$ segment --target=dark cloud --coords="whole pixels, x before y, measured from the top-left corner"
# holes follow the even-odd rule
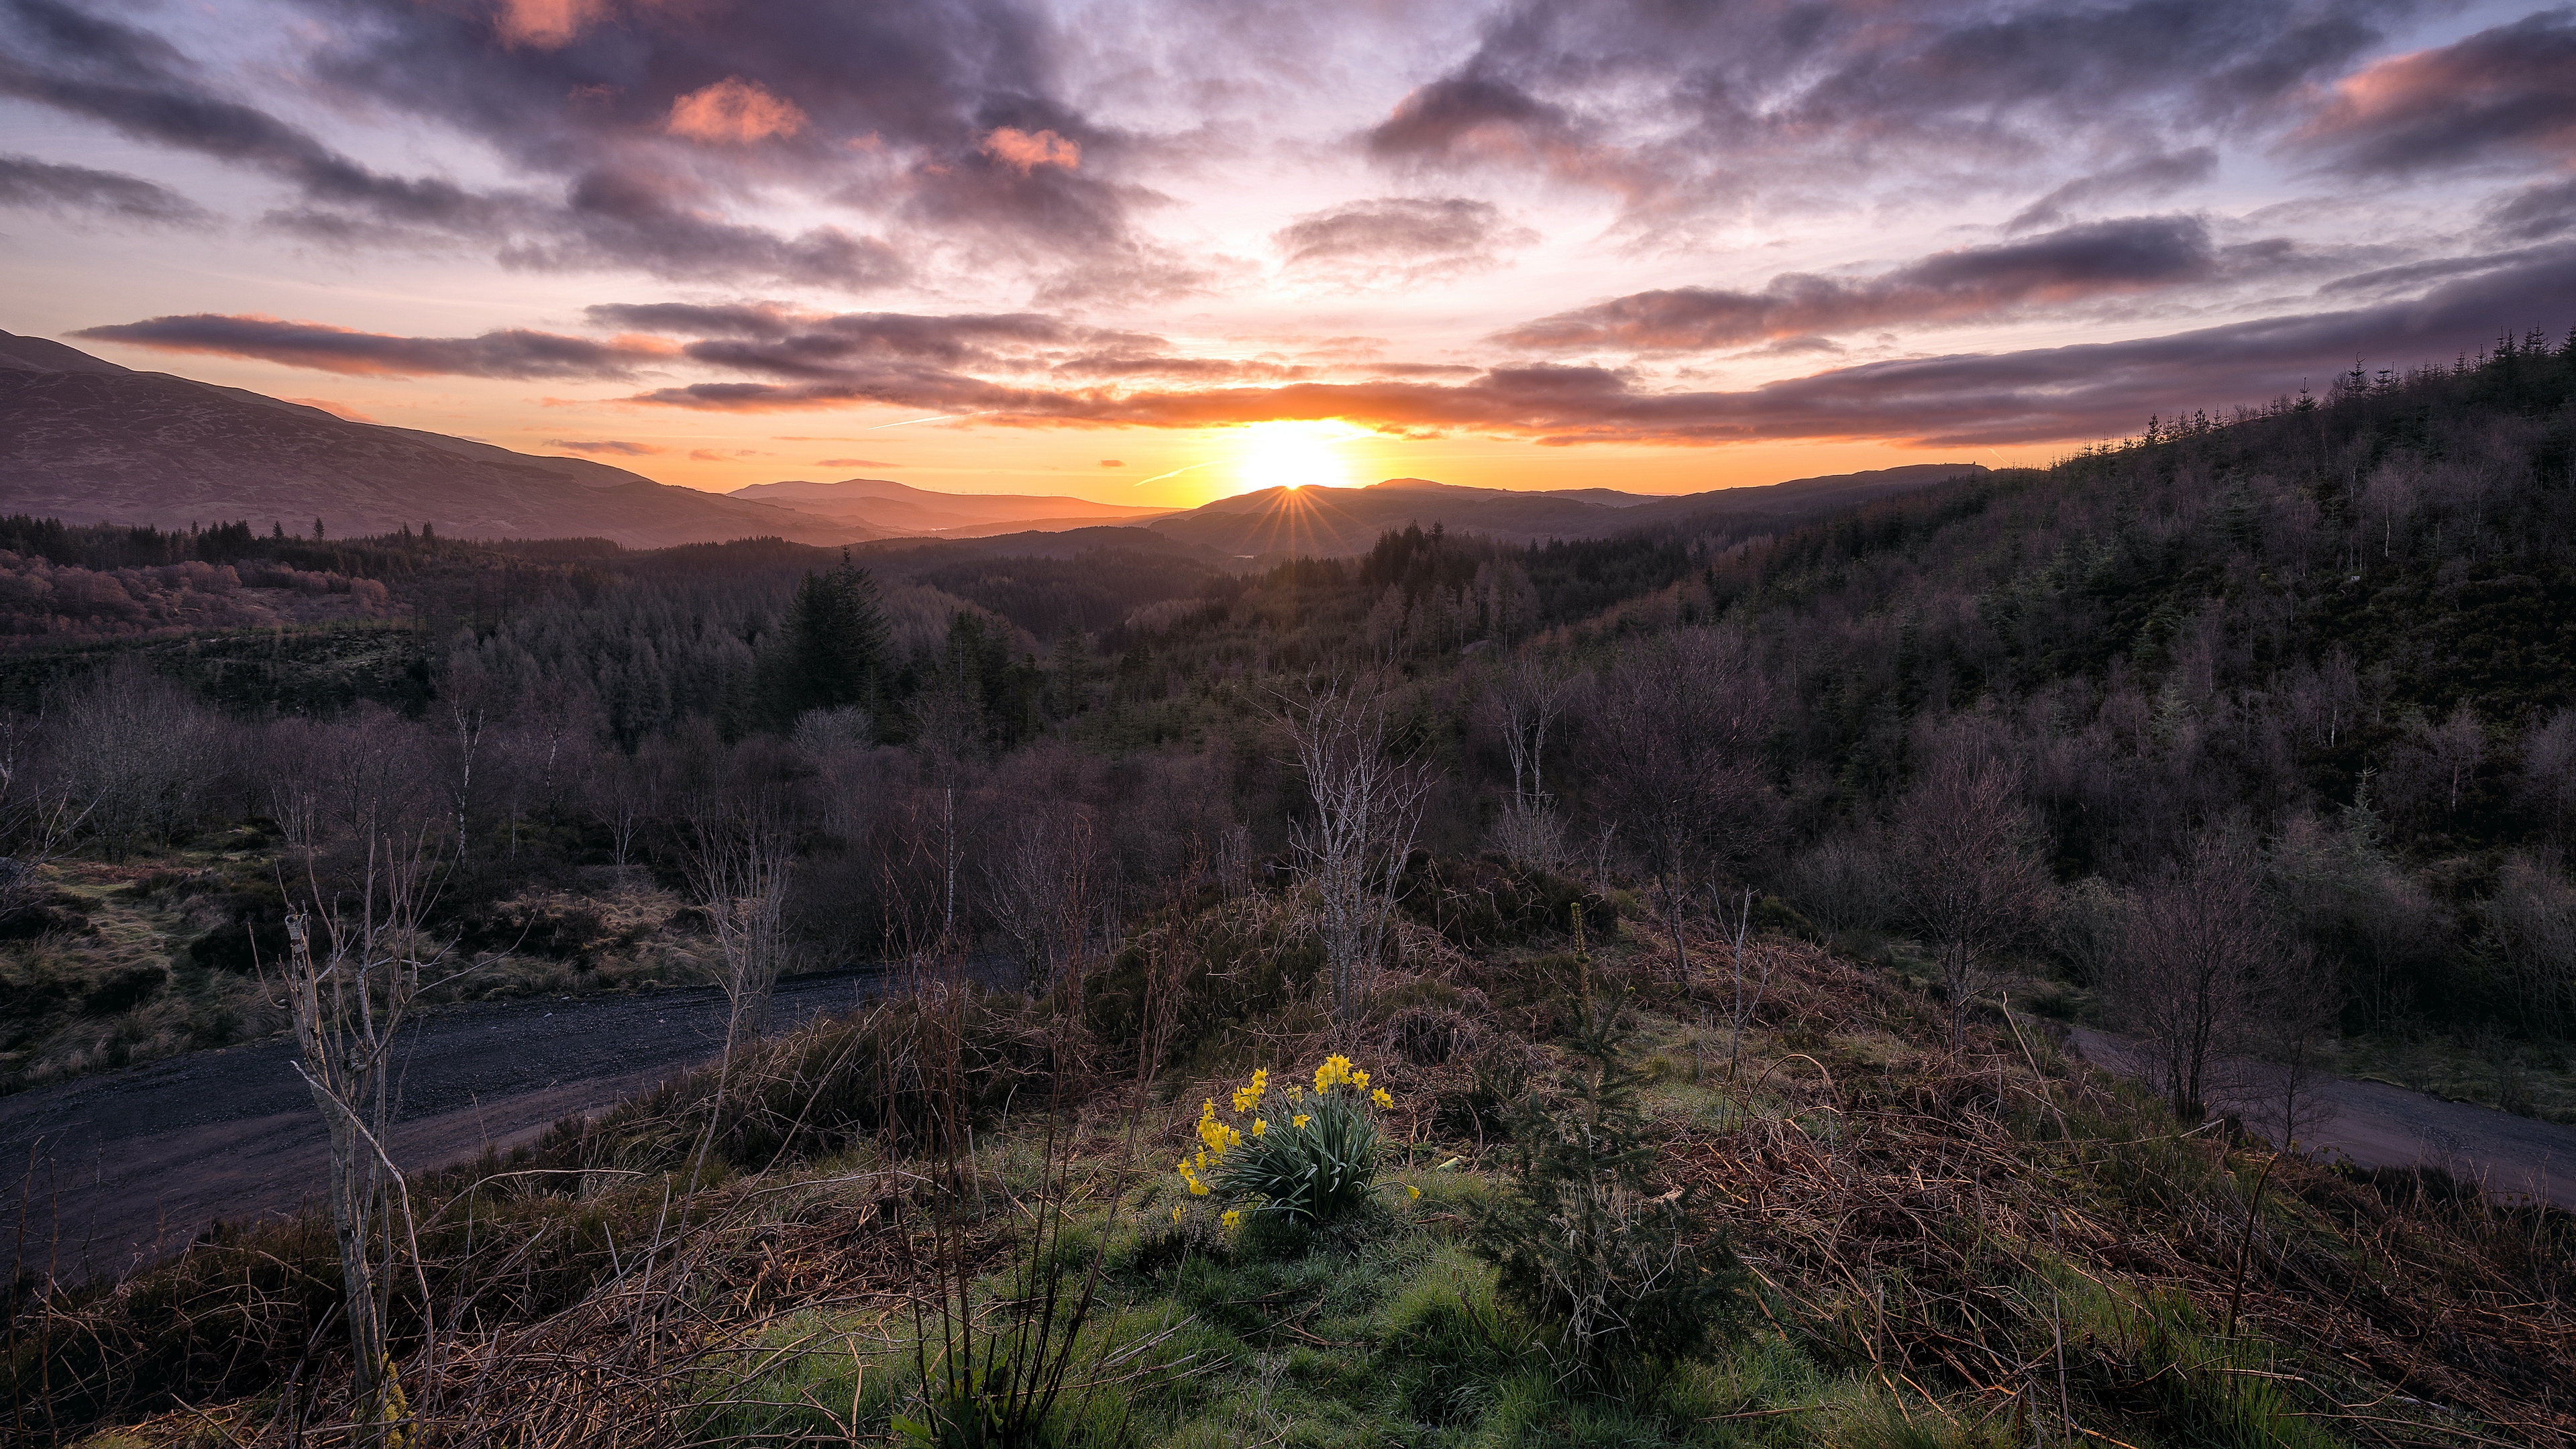
[[[698,337],[777,337],[786,335],[811,315],[789,304],[768,302],[715,305],[669,303],[592,305],[584,311],[595,324]]]
[[[1452,161],[1502,157],[1546,147],[1575,144],[1579,131],[1571,115],[1560,107],[1539,101],[1509,81],[1471,71],[1424,84],[1406,95],[1383,122],[1367,132],[1366,143],[1374,154],[1392,159]]]
[[[668,447],[618,440],[575,440],[553,439],[546,442],[547,447],[586,455],[640,457],[666,454],[673,451]]]
[[[1734,392],[1644,390],[1625,372],[1594,366],[1537,365],[1493,369],[1458,385],[1390,381],[1148,391],[1021,388],[943,372],[877,368],[862,376],[790,385],[708,383],[650,391],[633,401],[699,410],[760,411],[874,402],[968,413],[1000,424],[1203,427],[1282,419],[1340,419],[1388,430],[1465,430],[1555,443],[1606,442],[1716,443],[1776,439],[1873,438],[1946,446],[2047,442],[2130,431],[2150,412],[2171,415],[2269,397],[2309,383],[2321,386],[2361,357],[2394,365],[2441,359],[2491,338],[2499,318],[2576,315],[2576,247],[2568,245],[2445,284],[2420,298],[2325,314],[2264,319],[2130,341],[1868,363]]]
[[[1466,198],[1387,198],[1360,201],[1304,216],[1272,235],[1288,268],[1340,276],[1359,283],[1401,278],[1413,281],[1498,266],[1500,251],[1537,242],[1537,232],[1508,223],[1494,204]]]
[[[571,185],[556,224],[505,246],[498,255],[505,265],[545,270],[629,265],[661,277],[752,276],[860,290],[875,289],[901,280],[909,269],[886,242],[826,225],[791,237],[721,219],[705,189],[676,174],[645,167],[602,167],[581,175]]]
[[[1846,0],[1783,7],[1740,3],[1676,6],[1661,0],[1614,0],[1578,6],[1517,0],[1487,22],[1475,51],[1442,77],[1415,89],[1361,139],[1369,155],[1410,165],[1519,171],[1611,190],[1628,201],[1631,222],[1738,205],[1764,187],[1808,193],[1827,180],[1881,174],[1894,163],[1984,190],[2073,145],[2153,146],[2189,154],[2196,135],[2275,112],[2296,89],[2330,78],[2379,40],[2382,19],[2411,10],[2416,0],[2162,0],[2004,10],[1982,0],[1939,0],[1900,7]]]
[[[626,238],[615,256],[652,258],[657,239],[685,249],[701,239],[730,256],[724,237],[690,238],[678,214],[718,214],[769,189],[878,214],[920,240],[955,245],[969,260],[1026,262],[1060,289],[1131,293],[1185,289],[1205,279],[1135,234],[1132,213],[1162,200],[1114,176],[1134,140],[1095,122],[1059,97],[1055,57],[1066,41],[1043,12],[1011,0],[893,0],[858,6],[831,0],[765,0],[760,5],[580,4],[424,5],[415,0],[303,0],[329,18],[332,37],[312,63],[321,82],[482,139],[532,172],[564,177],[577,199],[610,241],[640,185],[648,203],[693,184],[702,194],[678,208],[648,204],[648,235]],[[791,278],[836,269],[863,286],[890,278],[886,258],[837,256],[813,245],[787,252],[768,274]],[[753,96],[776,124],[702,129],[692,119],[711,95]]]
[[[398,376],[455,375],[509,378],[631,379],[638,364],[668,359],[671,349],[629,340],[610,342],[524,330],[497,331],[472,338],[409,338],[266,317],[195,314],[88,328],[70,335],[90,340],[123,343],[164,351],[244,357],[341,374]]]
[[[2216,171],[2217,155],[2213,147],[2200,146],[2177,153],[2146,156],[2060,185],[2011,218],[2006,229],[2017,232],[2062,221],[2068,208],[2108,198],[2131,195],[2158,197],[2209,178]]]
[[[343,245],[435,238],[495,244],[505,265],[548,269],[632,267],[667,278],[764,277],[864,291],[900,279],[907,269],[885,242],[825,225],[790,237],[723,220],[718,192],[682,170],[645,159],[573,158],[558,198],[527,191],[479,192],[444,179],[384,176],[256,106],[223,95],[200,79],[186,59],[157,37],[44,0],[6,0],[6,14],[22,42],[16,55],[0,54],[0,92],[95,119],[139,140],[213,156],[275,177],[297,188],[301,202],[268,218],[285,229]]]
[[[2514,240],[2539,240],[2559,235],[2576,228],[2576,179],[2527,187],[2490,201],[2486,209],[2486,222],[2501,234]]]
[[[2120,219],[2075,226],[2012,243],[1939,253],[1874,279],[1848,280],[1801,274],[1777,276],[1762,293],[1689,288],[1649,291],[1544,318],[1503,333],[1499,340],[1516,347],[1550,350],[1684,351],[1738,347],[1865,327],[1971,320],[2019,307],[2170,287],[2217,276],[2222,262],[2203,222],[2187,215]]]
[[[43,208],[60,211],[101,213],[137,222],[166,225],[204,225],[211,218],[188,199],[155,183],[117,173],[45,162],[31,157],[0,155],[0,205]]]
[[[2564,161],[2576,146],[2576,18],[2563,9],[2534,14],[2514,23],[2479,32],[2446,47],[2385,59],[2341,81],[2292,143],[2346,174],[2391,175],[2505,160]]]
[[[0,92],[95,119],[139,140],[207,154],[267,172],[295,184],[312,200],[358,206],[387,221],[444,226],[492,224],[504,203],[475,195],[444,181],[383,177],[255,107],[224,98],[188,79],[185,59],[156,37],[44,0],[8,0],[8,15],[27,44],[18,55],[0,54]],[[29,54],[43,54],[45,64],[30,63]]]

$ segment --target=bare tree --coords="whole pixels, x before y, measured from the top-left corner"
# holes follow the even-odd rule
[[[1887,865],[1868,830],[1859,829],[1831,834],[1789,860],[1785,884],[1799,911],[1830,936],[1880,927],[1886,917],[1892,888]]]
[[[1433,777],[1423,761],[1388,748],[1385,695],[1363,680],[1311,680],[1301,696],[1283,698],[1276,716],[1291,736],[1295,764],[1307,785],[1316,814],[1292,827],[1292,849],[1298,875],[1316,892],[1336,1017],[1346,1026],[1358,1021],[1375,986],[1390,935],[1399,883]]]
[[[107,852],[119,857],[148,842],[165,841],[193,820],[222,756],[222,722],[179,687],[129,658],[99,673],[60,699],[45,730],[54,774]]]
[[[1672,933],[1676,974],[1686,988],[1693,984],[1683,933],[1683,915],[1695,881],[1727,878],[1769,842],[1775,802],[1760,770],[1759,751],[1772,719],[1772,693],[1744,638],[1714,629],[1687,629],[1664,641],[1626,653],[1602,680],[1592,727],[1591,763],[1602,804],[1643,847],[1662,891]]]
[[[1949,1001],[1953,1049],[1963,1046],[1966,1015],[1973,1000],[1987,989],[2004,956],[2029,939],[2045,920],[2053,885],[2032,844],[2033,825],[2019,801],[2015,773],[1999,757],[1954,751],[1935,761],[1901,804],[1891,825],[1897,902],[1902,919],[1933,945]]]
[[[2516,852],[2507,856],[2494,893],[2477,907],[2490,950],[2504,968],[2504,974],[2527,1024],[2552,1034],[2576,1033],[2576,887],[2571,887],[2554,852],[2533,855]]]
[[[793,831],[782,810],[770,803],[721,794],[693,800],[681,825],[680,855],[683,872],[694,900],[706,912],[719,955],[711,973],[727,999],[727,1020],[723,1062],[720,1068],[715,1114],[722,1116],[727,1073],[741,1049],[763,1029],[770,994],[786,957],[785,906],[794,853]]]
[[[2318,1089],[2332,1073],[2332,1047],[2345,1000],[2335,967],[2304,943],[2282,941],[2252,965],[2248,994],[2250,1009],[2242,1020],[2241,1042],[2257,1062],[2251,1090],[2242,1094],[2242,1115],[2286,1150],[2308,1141],[2336,1115],[2335,1103]]]
[[[2241,842],[2210,831],[2197,838],[2188,859],[2175,863],[2139,891],[2111,965],[2108,994],[2120,1023],[2139,1038],[2143,1073],[2187,1125],[2203,1121],[2219,1088],[2235,1086],[2219,1076],[2227,1058],[2251,1046],[2244,1029],[2262,1002],[2262,971],[2287,951],[2260,890],[2258,861]]]
[[[1504,800],[1495,835],[1496,844],[1511,858],[1527,866],[1552,870],[1562,868],[1566,852],[1564,826],[1542,776],[1548,742],[1565,713],[1576,688],[1576,677],[1559,665],[1526,653],[1512,658],[1481,703],[1481,712],[1502,738],[1512,773],[1512,785]]]
[[[349,1325],[363,1442],[382,1443],[405,1415],[387,1351],[386,1318],[406,1248],[414,1275],[421,1273],[405,1179],[386,1151],[395,1039],[447,954],[423,930],[434,897],[435,833],[424,828],[369,841],[365,866],[352,890],[332,891],[309,873],[286,925],[290,952],[279,977],[299,1045],[295,1069],[308,1087],[329,1133],[329,1198],[344,1282],[343,1307]],[[419,1283],[421,1312],[432,1312],[425,1279]]]
[[[1759,954],[1748,973],[1748,940],[1756,893],[1748,886],[1737,897],[1712,892],[1712,916],[1731,945],[1733,962],[1733,1006],[1731,1014],[1729,1081],[1735,1080],[1740,1069],[1743,1038],[1760,1007],[1772,978],[1772,957],[1767,953]]]
[[[986,909],[1021,951],[1033,987],[1069,988],[1069,1005],[1078,1021],[1082,1008],[1082,970],[1094,928],[1105,906],[1106,863],[1088,812],[1066,803],[1023,813],[983,866]]]
[[[38,903],[46,892],[42,873],[85,824],[87,808],[76,804],[70,790],[50,785],[28,766],[20,722],[16,716],[0,716],[0,853],[0,904],[0,922]]]
[[[2516,800],[2528,811],[2550,839],[2565,845],[2576,823],[2576,709],[2562,709],[2545,720],[2535,719],[2523,736],[2521,765],[2516,784]]]

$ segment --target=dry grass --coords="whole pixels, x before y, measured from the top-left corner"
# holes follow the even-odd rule
[[[2267,1155],[2174,1125],[2155,1102],[2060,1055],[2039,1022],[1987,1013],[1953,1055],[1942,1005],[1886,976],[1798,941],[1761,940],[1775,979],[1736,1080],[1666,971],[1670,950],[1639,931],[1591,959],[1597,989],[1626,988],[1649,1020],[1666,1173],[1694,1188],[1755,1271],[1772,1336],[1843,1389],[1967,1441],[2576,1445],[2575,1218],[2489,1203],[2435,1175],[2339,1172],[2289,1158],[2272,1166],[2258,1226],[2247,1212]],[[891,1315],[924,1285],[918,1178],[849,1090],[856,1061],[882,1083],[901,1073],[864,1024],[821,1024],[774,1043],[751,1070],[737,1166],[694,1179],[671,1165],[696,1136],[688,1091],[640,1102],[549,1144],[558,1158],[491,1164],[434,1190],[441,1335],[410,1334],[399,1367],[420,1444],[682,1446],[738,1393],[779,1393],[781,1358],[845,1359],[842,1393],[896,1337]],[[1551,1049],[1528,1034],[1570,957],[1470,958],[1416,939],[1418,972],[1393,980],[1364,1050],[1400,1100],[1389,1128],[1413,1162],[1477,1156],[1456,1112],[1498,1070],[1544,1071]],[[269,1336],[264,1374],[117,1432],[121,1443],[327,1444],[349,1398],[324,1319]],[[1241,1026],[1166,1083],[1141,1151],[1150,1162],[1184,1135],[1197,1100],[1241,1063],[1303,1064],[1328,1041],[1320,1012],[1285,1011],[1275,1027]],[[994,1111],[1007,1114],[1011,1080],[1030,1081],[1039,1016],[1000,1010],[980,1028]],[[267,1243],[204,1247],[199,1305]],[[1123,1146],[1092,1130],[1075,1190],[1096,1191]],[[52,1332],[96,1334],[116,1303],[65,1306]],[[1767,1426],[1808,1401],[1726,1404],[1722,1417]],[[854,1408],[819,1401],[803,1407],[859,1437]],[[1011,1126],[995,1116],[989,1153],[1007,1170]]]

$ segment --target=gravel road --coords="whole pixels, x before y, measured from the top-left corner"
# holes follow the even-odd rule
[[[2347,1157],[2359,1167],[2432,1166],[2483,1184],[2489,1195],[2502,1198],[2528,1195],[2576,1211],[2576,1128],[2543,1122],[2472,1104],[2452,1102],[2378,1082],[2327,1078],[2315,1090],[2335,1108],[2330,1119],[2306,1133],[2316,1154]],[[2135,1077],[2128,1042],[2109,1034],[2078,1027],[2069,1033],[2083,1058],[2116,1074]]]
[[[112,1274],[182,1247],[212,1222],[291,1210],[319,1183],[325,1157],[324,1129],[293,1063],[291,1040],[197,1053],[0,1099],[0,1171],[17,1180],[0,1205],[0,1240],[14,1263],[71,1282]],[[597,1110],[712,1057],[722,1045],[723,1001],[711,987],[642,994],[465,1005],[425,1013],[405,1036],[391,1153],[406,1169],[439,1166],[496,1147],[522,1145],[561,1117]],[[839,974],[781,982],[772,1003],[773,1029],[856,1004],[883,980],[875,974]]]

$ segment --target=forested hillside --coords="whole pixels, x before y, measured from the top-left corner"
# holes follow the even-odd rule
[[[0,525],[12,569],[113,581],[140,613],[21,649],[2,726],[7,1084],[16,1089],[321,1020],[319,961],[370,960],[385,1003],[721,985],[720,1065],[553,1134],[531,1155],[419,1182],[427,1226],[316,1407],[391,1401],[368,1362],[419,1388],[464,1443],[522,1401],[634,1426],[633,1443],[842,1441],[1004,1395],[909,1364],[893,1304],[1014,1313],[1093,1266],[1149,1385],[1124,1409],[1084,1390],[1082,1443],[1269,1425],[1268,1354],[1304,1354],[1298,1412],[1428,1443],[1656,1442],[1789,1442],[1809,1422],[1849,1445],[2058,1441],[2081,1419],[2130,1444],[2319,1443],[2393,1423],[2402,1443],[2566,1442],[2566,1215],[2427,1170],[2335,1171],[2271,1149],[2312,1132],[2321,1075],[2372,1072],[2563,1122],[2576,1013],[2576,346],[2530,336],[2451,368],[2344,376],[2324,393],[2146,427],[2042,470],[1979,474],[1799,525],[1705,518],[1535,546],[1407,526],[1351,559],[1298,558],[1248,575],[1128,531],[840,552],[766,540],[640,553],[585,539],[505,546]],[[228,1424],[276,1423],[369,1261],[307,1216],[213,1237],[113,1295],[23,1280],[13,1372],[75,1429],[224,1398]],[[1269,1063],[1326,1054],[1313,1090],[1355,1163],[1344,1226],[1276,1235],[1243,1219],[1310,1189],[1219,1168],[1258,1138]],[[228,629],[148,601],[305,579],[371,606],[366,620]],[[891,1002],[770,1040],[760,1014],[780,973],[851,966],[882,973]],[[2150,1092],[2123,1096],[2053,1046],[2074,1025],[2121,1033]],[[662,1287],[626,1274],[671,1193],[701,1233]],[[696,1364],[566,1381],[549,1333]],[[1653,1332],[1611,1343],[1559,1277],[1577,1272]],[[717,1285],[691,1329],[607,1330],[591,1313],[659,1314]],[[431,1303],[489,1337],[444,1360]],[[1559,1253],[1562,1203],[1619,1203]],[[817,1336],[848,1335],[831,1367],[779,1367]],[[495,1266],[491,1213],[533,1257]]]

